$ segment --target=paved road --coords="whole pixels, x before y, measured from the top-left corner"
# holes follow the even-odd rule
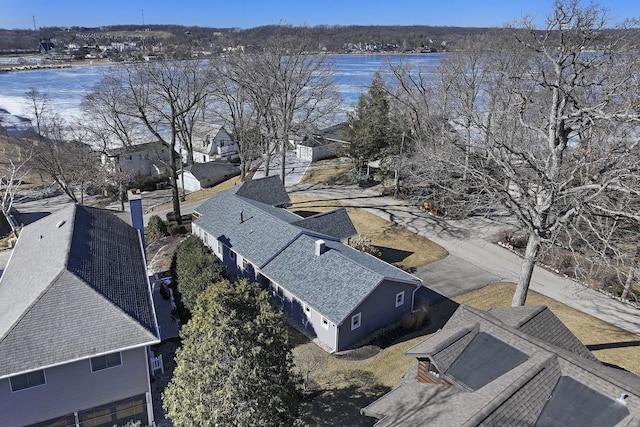
[[[374,188],[364,190],[356,186],[332,188],[325,186],[312,186],[299,184],[288,189],[291,193],[308,194],[337,200],[362,207],[379,216],[406,228],[443,246],[450,254],[447,259],[419,268],[416,275],[424,280],[424,284],[449,297],[485,286],[496,281],[517,281],[522,261],[519,256],[493,243],[495,238],[512,226],[498,218],[490,219],[476,218],[460,221],[446,221],[435,218],[402,201],[379,196]],[[616,300],[567,278],[559,276],[545,269],[536,267],[531,282],[530,289],[629,331],[640,335],[640,310]]]

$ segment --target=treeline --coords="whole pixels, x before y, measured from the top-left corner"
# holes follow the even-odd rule
[[[350,50],[353,45],[370,45],[381,46],[380,50],[422,50],[427,49],[444,50],[456,45],[467,36],[485,34],[489,29],[481,28],[422,26],[337,26],[324,25],[311,27],[303,26],[273,25],[263,26],[248,29],[228,28],[217,28],[171,25],[115,25],[95,28],[83,27],[44,27],[37,30],[17,29],[0,29],[0,51],[9,52],[20,49],[29,50],[37,49],[42,40],[54,40],[59,44],[64,45],[74,42],[85,44],[101,44],[113,41],[147,40],[161,39],[165,43],[177,45],[187,43],[194,48],[219,51],[229,47],[244,46],[250,50],[261,49],[273,35],[283,32],[292,37],[311,36],[318,43],[314,48],[320,51],[341,52]]]

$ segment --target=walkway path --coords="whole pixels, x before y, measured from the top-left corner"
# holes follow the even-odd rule
[[[460,221],[447,221],[433,217],[406,202],[380,196],[375,189],[363,189],[356,186],[334,187],[298,184],[289,188],[290,193],[312,195],[336,200],[357,206],[406,228],[444,247],[460,263],[443,260],[418,269],[416,274],[425,280],[425,286],[443,282],[435,277],[447,277],[444,288],[433,285],[436,291],[450,297],[488,284],[495,281],[517,281],[521,265],[521,257],[493,243],[496,237],[511,227],[509,223],[504,222],[499,218],[490,219],[476,218]],[[554,274],[546,269],[535,267],[530,289],[640,336],[640,311],[634,307],[616,300],[567,278]],[[462,269],[467,274],[459,274]]]

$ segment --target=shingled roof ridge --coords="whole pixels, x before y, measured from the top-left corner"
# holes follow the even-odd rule
[[[429,352],[416,352],[412,350],[421,345],[424,341],[417,344],[404,352],[406,356],[415,357],[422,355],[426,356],[435,355],[439,353],[454,343],[458,341],[466,336],[471,333],[477,334],[479,331],[479,323],[475,323],[473,327],[462,326],[455,329],[458,329],[448,337],[444,339],[438,344]],[[447,330],[441,329],[437,332],[439,333]]]
[[[462,426],[474,427],[479,425],[510,398],[532,380],[553,362],[558,363],[557,358],[555,354],[550,354],[530,368],[525,370],[522,374],[501,391],[477,412],[472,415]]]
[[[619,378],[622,376],[616,376],[613,381],[609,371],[614,369],[603,364],[598,360],[592,361],[572,352],[544,341],[518,329],[505,324],[494,316],[482,310],[467,306],[463,306],[467,309],[477,314],[499,327],[506,329],[521,338],[549,352],[553,353],[561,359],[565,360],[572,365],[584,370],[610,384],[619,384],[625,387],[634,393],[640,395],[640,386],[631,383],[625,378]]]

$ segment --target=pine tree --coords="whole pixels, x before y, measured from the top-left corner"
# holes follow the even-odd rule
[[[298,417],[300,400],[299,379],[292,371],[294,364],[285,321],[282,314],[272,307],[267,293],[262,291],[254,284],[243,281],[236,283],[222,281],[213,286],[207,288],[198,299],[192,318],[181,330],[183,344],[176,354],[176,367],[173,378],[163,395],[163,404],[168,416],[176,427],[199,426],[293,426]]]
[[[390,130],[389,105],[385,83],[380,73],[376,72],[367,93],[360,96],[358,104],[354,113],[349,115],[348,119],[347,138],[350,142],[349,153],[359,167],[364,162],[376,159],[381,153],[382,149],[389,144]]]

